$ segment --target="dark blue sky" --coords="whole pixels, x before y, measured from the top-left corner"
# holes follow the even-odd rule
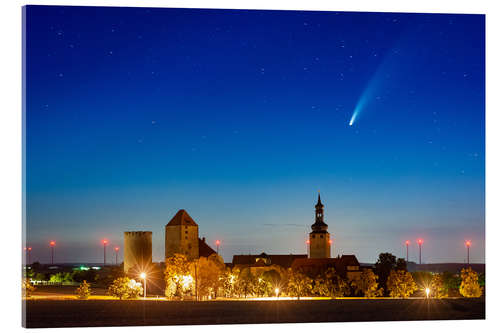
[[[361,262],[374,262],[379,253],[388,251],[403,258],[405,239],[411,239],[410,259],[417,260],[416,238],[424,238],[423,262],[463,262],[465,255],[464,239],[472,239],[471,262],[484,262],[485,61],[484,15],[464,15],[171,9],[27,6],[26,21],[26,155],[27,233],[33,260],[49,261],[48,241],[57,240],[56,261],[102,261],[101,239],[105,237],[121,248],[125,230],[153,230],[154,260],[162,260],[164,252],[164,226],[178,209],[185,208],[199,224],[200,232],[212,244],[220,238],[225,261],[240,253],[306,253],[306,238],[313,220],[317,190],[321,190],[326,222],[334,239],[334,254],[356,254]],[[358,112],[352,127],[348,124],[356,108]]]

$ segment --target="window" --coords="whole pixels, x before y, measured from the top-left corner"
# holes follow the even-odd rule
[[[312,238],[315,238],[315,235],[312,235]]]
[[[320,238],[323,238],[323,235],[320,235]]]

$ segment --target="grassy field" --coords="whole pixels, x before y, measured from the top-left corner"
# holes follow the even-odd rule
[[[155,325],[239,324],[254,323],[332,322],[361,321],[422,320],[485,319],[485,298],[475,299],[361,299],[281,301],[208,301],[204,302],[156,301],[131,300],[127,301],[111,300],[90,300],[84,301],[70,300],[29,300],[25,302],[26,327],[126,326]]]

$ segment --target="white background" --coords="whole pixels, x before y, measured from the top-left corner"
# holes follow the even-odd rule
[[[473,13],[486,14],[486,80],[486,152],[486,245],[487,279],[487,321],[459,321],[390,322],[368,323],[332,323],[310,324],[252,325],[148,327],[95,328],[97,332],[122,331],[166,331],[185,332],[200,331],[224,333],[238,331],[243,333],[258,330],[285,330],[289,332],[303,332],[307,330],[367,331],[374,332],[427,332],[452,330],[456,332],[485,331],[497,331],[500,323],[499,306],[499,273],[497,256],[499,248],[497,240],[500,222],[499,163],[500,140],[499,111],[500,86],[499,81],[500,2],[495,0],[452,1],[444,0],[347,0],[343,1],[295,0],[273,0],[193,1],[116,0],[88,1],[33,1],[3,0],[0,6],[1,42],[0,81],[1,102],[0,113],[0,211],[2,258],[0,264],[1,269],[0,300],[0,326],[3,332],[21,330],[21,289],[20,285],[22,248],[21,239],[21,182],[22,178],[21,67],[21,6],[26,4],[165,7],[218,8],[320,10],[351,11],[450,13]],[[58,332],[68,330],[58,328]],[[72,331],[88,330],[83,328]]]

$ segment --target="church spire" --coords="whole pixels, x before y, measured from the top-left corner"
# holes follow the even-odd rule
[[[315,223],[312,225],[313,231],[326,230],[328,226],[326,224],[324,221],[324,205],[322,204],[320,195],[318,192],[318,200],[316,205],[315,206]]]

